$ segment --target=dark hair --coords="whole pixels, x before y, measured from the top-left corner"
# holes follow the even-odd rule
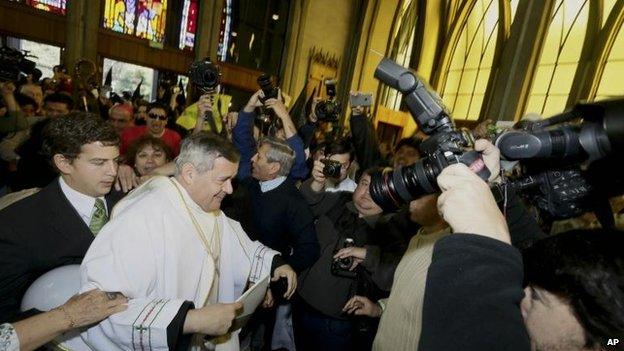
[[[119,146],[119,137],[114,128],[96,115],[84,112],[74,112],[64,116],[52,119],[47,124],[43,131],[43,140],[42,151],[51,161],[54,155],[59,154],[70,160],[74,159],[81,153],[81,149],[83,145],[95,142],[100,142],[107,146]]]
[[[74,107],[74,102],[73,100],[68,94],[60,92],[56,92],[48,95],[44,98],[44,105],[49,102],[56,103],[62,103],[67,105],[67,109],[71,111]]]
[[[132,142],[125,153],[128,165],[133,166],[135,162],[136,156],[143,148],[147,146],[151,146],[156,149],[161,149],[165,153],[167,162],[171,160],[173,155],[171,150],[168,145],[166,145],[162,139],[154,137],[148,134],[146,134]]]
[[[142,99],[138,99],[134,101],[135,110],[138,110],[139,107],[144,106],[148,107],[151,104],[146,100]]]
[[[590,348],[605,344],[608,338],[624,338],[624,256],[621,251],[624,246],[624,232],[607,229],[573,230],[537,241],[534,245],[523,251],[523,257],[525,268],[525,284],[542,288],[568,301],[586,334],[586,347]]]
[[[327,157],[338,154],[344,154],[348,153],[350,161],[353,161],[355,152],[352,142],[349,138],[340,138],[342,139],[337,139],[329,143],[325,146],[324,153]]]
[[[149,112],[152,109],[160,109],[164,110],[167,117],[170,118],[172,114],[171,108],[167,104],[157,101],[148,104],[147,111],[145,112]]]
[[[410,137],[404,138],[400,140],[399,141],[396,145],[394,149],[395,152],[399,150],[401,147],[406,146],[413,148],[418,151],[420,152],[419,148],[422,142],[422,139],[416,136],[412,136]]]
[[[15,97],[17,104],[21,107],[27,105],[31,105],[35,107],[35,109],[38,109],[38,103],[32,98],[22,93],[15,93]]]

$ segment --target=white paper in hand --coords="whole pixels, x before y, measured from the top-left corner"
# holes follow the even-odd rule
[[[234,320],[228,332],[232,332],[242,328],[248,321],[255,310],[264,299],[270,280],[270,275],[268,275],[253,285],[240,297],[235,301],[244,303],[242,311]]]

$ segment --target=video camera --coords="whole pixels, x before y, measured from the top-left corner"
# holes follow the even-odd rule
[[[209,94],[216,93],[220,82],[221,73],[218,66],[214,64],[207,58],[202,60],[196,61],[189,66],[189,80],[204,94]],[[211,130],[216,133],[217,129],[212,112],[207,111],[203,117],[205,121],[209,123]]]
[[[608,202],[609,197],[624,193],[623,175],[617,171],[616,159],[624,147],[624,98],[576,105],[571,110],[544,120],[522,124],[521,130],[514,130],[502,133],[496,138],[495,143],[504,159],[520,161],[523,175],[506,183],[531,198],[532,202],[543,212],[553,219],[565,219],[575,217],[589,211],[594,211],[604,227],[613,225],[613,218]],[[572,124],[568,122],[581,119],[582,123]]]
[[[412,165],[388,171],[380,172],[371,175],[371,181],[370,190],[372,199],[385,211],[394,211],[404,204],[425,195],[435,193],[439,191],[436,179],[440,172],[450,164],[463,163],[467,165],[485,181],[489,178],[490,172],[484,164],[480,154],[472,149],[474,141],[469,132],[464,130],[457,130],[448,112],[437,95],[427,87],[423,81],[412,72],[390,60],[384,58],[377,67],[374,77],[402,93],[404,101],[420,130],[430,136],[420,145],[420,151],[423,157]]]
[[[36,75],[42,73],[36,68],[36,63],[27,59],[25,54],[17,50],[4,46],[0,48],[0,81],[10,81],[15,82],[19,81],[21,74],[27,75],[30,74]]]
[[[325,81],[326,91],[328,98],[325,100],[318,102],[315,107],[315,113],[319,121],[326,122],[333,122],[337,121],[341,112],[341,106],[339,102],[335,100],[336,92],[336,84],[335,80],[331,79]]]

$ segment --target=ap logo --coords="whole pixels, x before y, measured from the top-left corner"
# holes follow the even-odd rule
[[[614,346],[618,345],[619,343],[619,339],[608,339],[607,344],[607,345]]]

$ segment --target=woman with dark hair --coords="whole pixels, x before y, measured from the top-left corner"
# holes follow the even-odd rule
[[[140,176],[144,176],[150,174],[152,170],[165,164],[172,160],[172,155],[171,150],[162,139],[154,137],[150,135],[144,135],[131,144],[126,154],[127,156],[127,164],[134,168],[136,173]]]

